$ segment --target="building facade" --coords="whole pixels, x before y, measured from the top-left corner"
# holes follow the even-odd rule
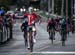
[[[74,15],[75,15],[75,0],[71,0],[71,14]]]
[[[71,16],[73,12],[74,13],[75,13],[74,8],[75,5],[74,4],[75,0],[41,0],[41,3],[45,3],[46,5],[47,6],[41,5],[40,6],[42,7],[42,11],[43,9],[51,13],[61,15],[67,16]],[[47,9],[44,9],[45,8]],[[73,9],[72,10],[72,8],[73,8]]]

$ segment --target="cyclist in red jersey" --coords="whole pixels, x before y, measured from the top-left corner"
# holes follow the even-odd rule
[[[54,38],[53,38],[55,41],[55,31],[57,28],[57,23],[52,17],[48,22],[47,27],[47,31],[49,34],[49,39],[52,39],[50,38],[51,36],[50,37],[51,33],[52,29],[54,32]]]
[[[34,35],[33,40],[33,42],[36,42],[35,38],[36,34],[36,29],[35,24],[38,17],[39,16],[34,13],[33,12],[33,8],[31,7],[29,7],[29,13],[26,13],[24,16],[28,18],[28,28],[27,29],[28,35],[30,31],[32,31]],[[31,48],[29,46],[29,42],[28,44],[28,48]]]

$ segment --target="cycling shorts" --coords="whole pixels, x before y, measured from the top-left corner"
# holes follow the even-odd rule
[[[33,26],[28,26],[27,30],[28,32],[35,31],[36,31],[36,28]]]

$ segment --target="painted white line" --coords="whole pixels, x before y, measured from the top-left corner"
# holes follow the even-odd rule
[[[75,52],[32,52],[33,55],[33,53],[42,54],[75,54]]]
[[[20,53],[17,52],[13,53],[15,52],[9,53],[0,53],[1,54],[74,54],[75,55],[75,52],[48,52],[44,51],[46,52],[18,52]]]
[[[75,54],[75,52],[31,52],[33,53],[44,54]]]
[[[40,51],[50,47],[52,44],[50,44],[50,45],[49,45],[39,49],[36,51]],[[61,43],[61,41],[58,41],[54,44],[53,45],[54,45]]]

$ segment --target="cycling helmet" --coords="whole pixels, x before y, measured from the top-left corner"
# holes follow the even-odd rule
[[[30,14],[33,10],[33,7],[29,7],[28,10]]]

